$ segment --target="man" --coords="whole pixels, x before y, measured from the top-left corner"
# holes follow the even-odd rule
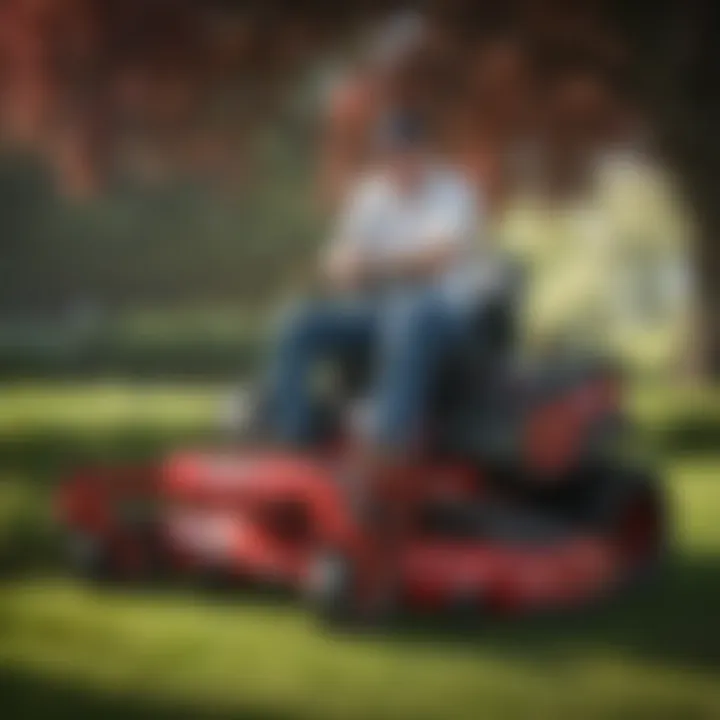
[[[273,431],[286,442],[303,444],[312,434],[312,411],[308,376],[317,362],[334,353],[372,348],[376,359],[371,387],[373,414],[364,444],[374,453],[395,455],[409,453],[418,437],[427,406],[430,384],[444,350],[452,343],[460,341],[477,288],[477,278],[471,255],[478,224],[476,194],[461,176],[441,167],[433,158],[422,121],[412,114],[391,117],[382,130],[379,146],[381,160],[377,168],[354,184],[322,265],[333,299],[302,308],[290,318],[282,331],[272,375],[271,410]]]

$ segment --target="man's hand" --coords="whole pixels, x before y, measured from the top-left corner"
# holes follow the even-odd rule
[[[437,242],[428,247],[370,262],[351,246],[341,246],[333,248],[327,257],[324,266],[325,276],[333,290],[344,292],[366,288],[374,283],[405,280],[416,281],[428,280],[442,273],[454,259],[456,248],[452,242]]]
[[[323,265],[323,269],[325,278],[333,290],[343,292],[358,290],[365,286],[370,279],[371,273],[367,263],[360,253],[353,246],[334,246],[327,255]]]
[[[442,273],[450,264],[455,256],[457,249],[452,242],[439,242],[432,244],[425,248],[419,249],[390,258],[383,263],[382,273],[388,277],[392,278],[414,280],[429,280]]]

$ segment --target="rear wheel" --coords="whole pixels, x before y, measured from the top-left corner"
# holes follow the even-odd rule
[[[668,541],[668,530],[665,503],[660,483],[647,471],[617,471],[613,472],[606,471],[602,484],[595,513],[598,526],[614,546],[621,560],[626,581],[631,584],[652,577],[661,567],[666,557]]]

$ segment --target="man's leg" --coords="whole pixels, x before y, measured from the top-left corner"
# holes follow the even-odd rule
[[[433,379],[449,345],[459,340],[463,331],[460,313],[435,292],[427,291],[400,295],[389,300],[380,321],[378,357],[379,374],[375,389],[376,414],[375,419],[375,443],[384,451],[395,453],[409,452],[419,439],[427,413]]]
[[[281,329],[270,379],[270,409],[272,429],[281,440],[294,444],[307,442],[311,438],[313,410],[310,383],[310,373],[318,361],[339,352],[366,347],[372,340],[376,316],[371,303],[358,300],[311,304],[300,307],[287,318]]]
[[[393,602],[395,584],[398,577],[398,550],[407,534],[412,515],[414,489],[410,483],[408,457],[419,437],[427,411],[433,378],[448,345],[456,340],[462,329],[460,318],[435,294],[425,292],[393,296],[385,301],[378,321],[376,374],[373,398],[373,419],[371,430],[352,466],[349,478],[358,520],[366,527],[366,554],[361,561],[364,591],[363,604],[369,613],[380,612]]]

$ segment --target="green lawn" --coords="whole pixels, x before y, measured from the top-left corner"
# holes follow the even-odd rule
[[[705,394],[695,396],[646,393],[638,397],[637,410],[660,441],[670,440],[662,462],[674,507],[676,535],[674,559],[665,578],[652,591],[571,618],[545,618],[515,622],[488,620],[468,628],[440,622],[408,622],[380,636],[329,636],[289,604],[238,598],[209,599],[184,591],[96,591],[67,580],[52,564],[53,534],[47,503],[49,489],[63,470],[85,459],[150,455],[170,444],[209,435],[219,393],[211,388],[128,387],[106,385],[0,386],[0,567],[5,569],[0,590],[0,717],[127,717],[186,718],[205,716],[319,720],[323,718],[438,718],[720,718],[720,450],[712,450],[720,404]]]

